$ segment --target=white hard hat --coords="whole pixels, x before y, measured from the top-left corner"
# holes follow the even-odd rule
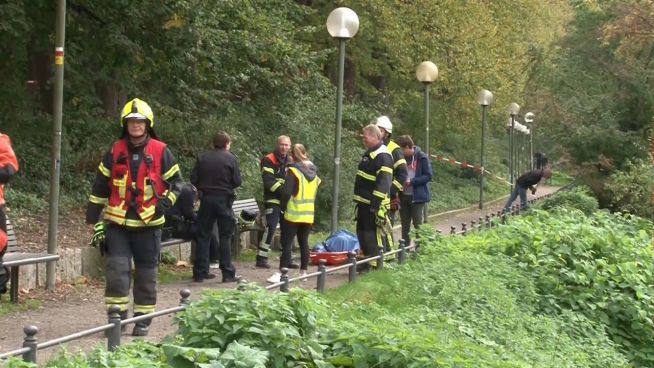
[[[390,120],[387,116],[381,116],[377,117],[374,124],[380,128],[383,128],[388,134],[392,133],[392,124]]]

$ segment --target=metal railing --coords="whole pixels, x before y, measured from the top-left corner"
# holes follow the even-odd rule
[[[23,361],[36,363],[38,351],[98,333],[105,332],[107,339],[107,350],[113,351],[120,346],[122,328],[130,324],[182,311],[189,305],[190,290],[184,289],[179,292],[181,297],[179,306],[166,309],[149,314],[121,320],[119,307],[115,305],[109,307],[107,324],[95,327],[82,331],[40,343],[37,338],[38,328],[33,325],[25,326],[23,330],[25,335],[22,348],[0,354],[0,360],[22,355]],[[318,266],[318,271],[304,275],[289,278],[289,268],[281,268],[280,282],[269,285],[264,289],[269,290],[279,289],[280,292],[288,292],[291,283],[316,277],[316,290],[321,293],[325,292],[327,276],[341,270],[348,269],[348,282],[352,283],[356,281],[358,274],[357,266],[369,264],[374,261],[376,270],[383,270],[386,262],[390,258],[397,259],[397,264],[404,264],[407,260],[410,251],[416,258],[419,252],[419,238],[414,245],[407,246],[402,238],[399,242],[399,248],[385,253],[381,248],[377,256],[359,259],[354,252],[348,252],[348,260],[345,264],[327,269],[326,260],[321,259]],[[461,230],[457,231],[455,226],[451,226],[450,235],[465,235],[469,232],[493,227],[506,222],[507,216],[518,215],[525,209],[518,205],[514,205],[507,211],[500,211],[471,222],[469,229],[467,223],[461,223]],[[529,200],[527,204],[533,204],[538,200],[551,196],[553,192],[536,199]]]

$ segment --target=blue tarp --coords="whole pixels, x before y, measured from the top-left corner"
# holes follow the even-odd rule
[[[359,249],[359,243],[356,235],[346,230],[338,230],[333,234],[326,239],[325,241],[314,246],[313,251],[318,252],[341,252],[350,251],[357,252]]]

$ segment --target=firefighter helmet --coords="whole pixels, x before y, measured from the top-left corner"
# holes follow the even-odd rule
[[[242,232],[252,228],[258,215],[258,210],[245,209],[240,212],[238,219],[239,226]]]
[[[375,119],[375,123],[379,128],[383,128],[387,133],[391,134],[393,126],[390,120],[387,116],[382,115]]]
[[[125,128],[125,123],[129,118],[133,118],[147,120],[151,129],[154,127],[154,118],[152,110],[148,104],[144,101],[136,98],[126,103],[122,110],[121,115],[121,126]]]

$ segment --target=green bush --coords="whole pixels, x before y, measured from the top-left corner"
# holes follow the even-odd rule
[[[652,201],[651,196],[654,183],[654,173],[650,162],[645,160],[639,160],[628,164],[625,171],[617,171],[610,175],[605,184],[604,188],[610,201],[609,206],[612,211],[621,211],[628,212],[641,217],[652,219]]]
[[[574,189],[557,193],[554,196],[544,199],[537,207],[547,210],[551,210],[557,208],[574,208],[583,212],[584,214],[589,215],[593,213],[599,209],[598,201],[592,195],[591,197],[589,189],[582,187],[575,187]]]
[[[605,331],[635,366],[649,367],[654,365],[654,348],[651,343],[654,338],[652,318],[654,312],[652,284],[654,280],[652,269],[651,222],[631,215],[610,214],[601,210],[587,216],[579,210],[558,206],[553,213],[535,210],[530,215],[513,219],[508,225],[479,236],[484,239],[468,239],[466,244],[483,243],[482,249],[491,254],[502,253],[512,257],[518,267],[529,274],[537,288],[539,310],[549,315],[558,315],[567,311],[580,312],[589,320],[601,323]],[[576,324],[571,324],[574,333],[583,333]],[[575,207],[579,204],[571,201]]]

